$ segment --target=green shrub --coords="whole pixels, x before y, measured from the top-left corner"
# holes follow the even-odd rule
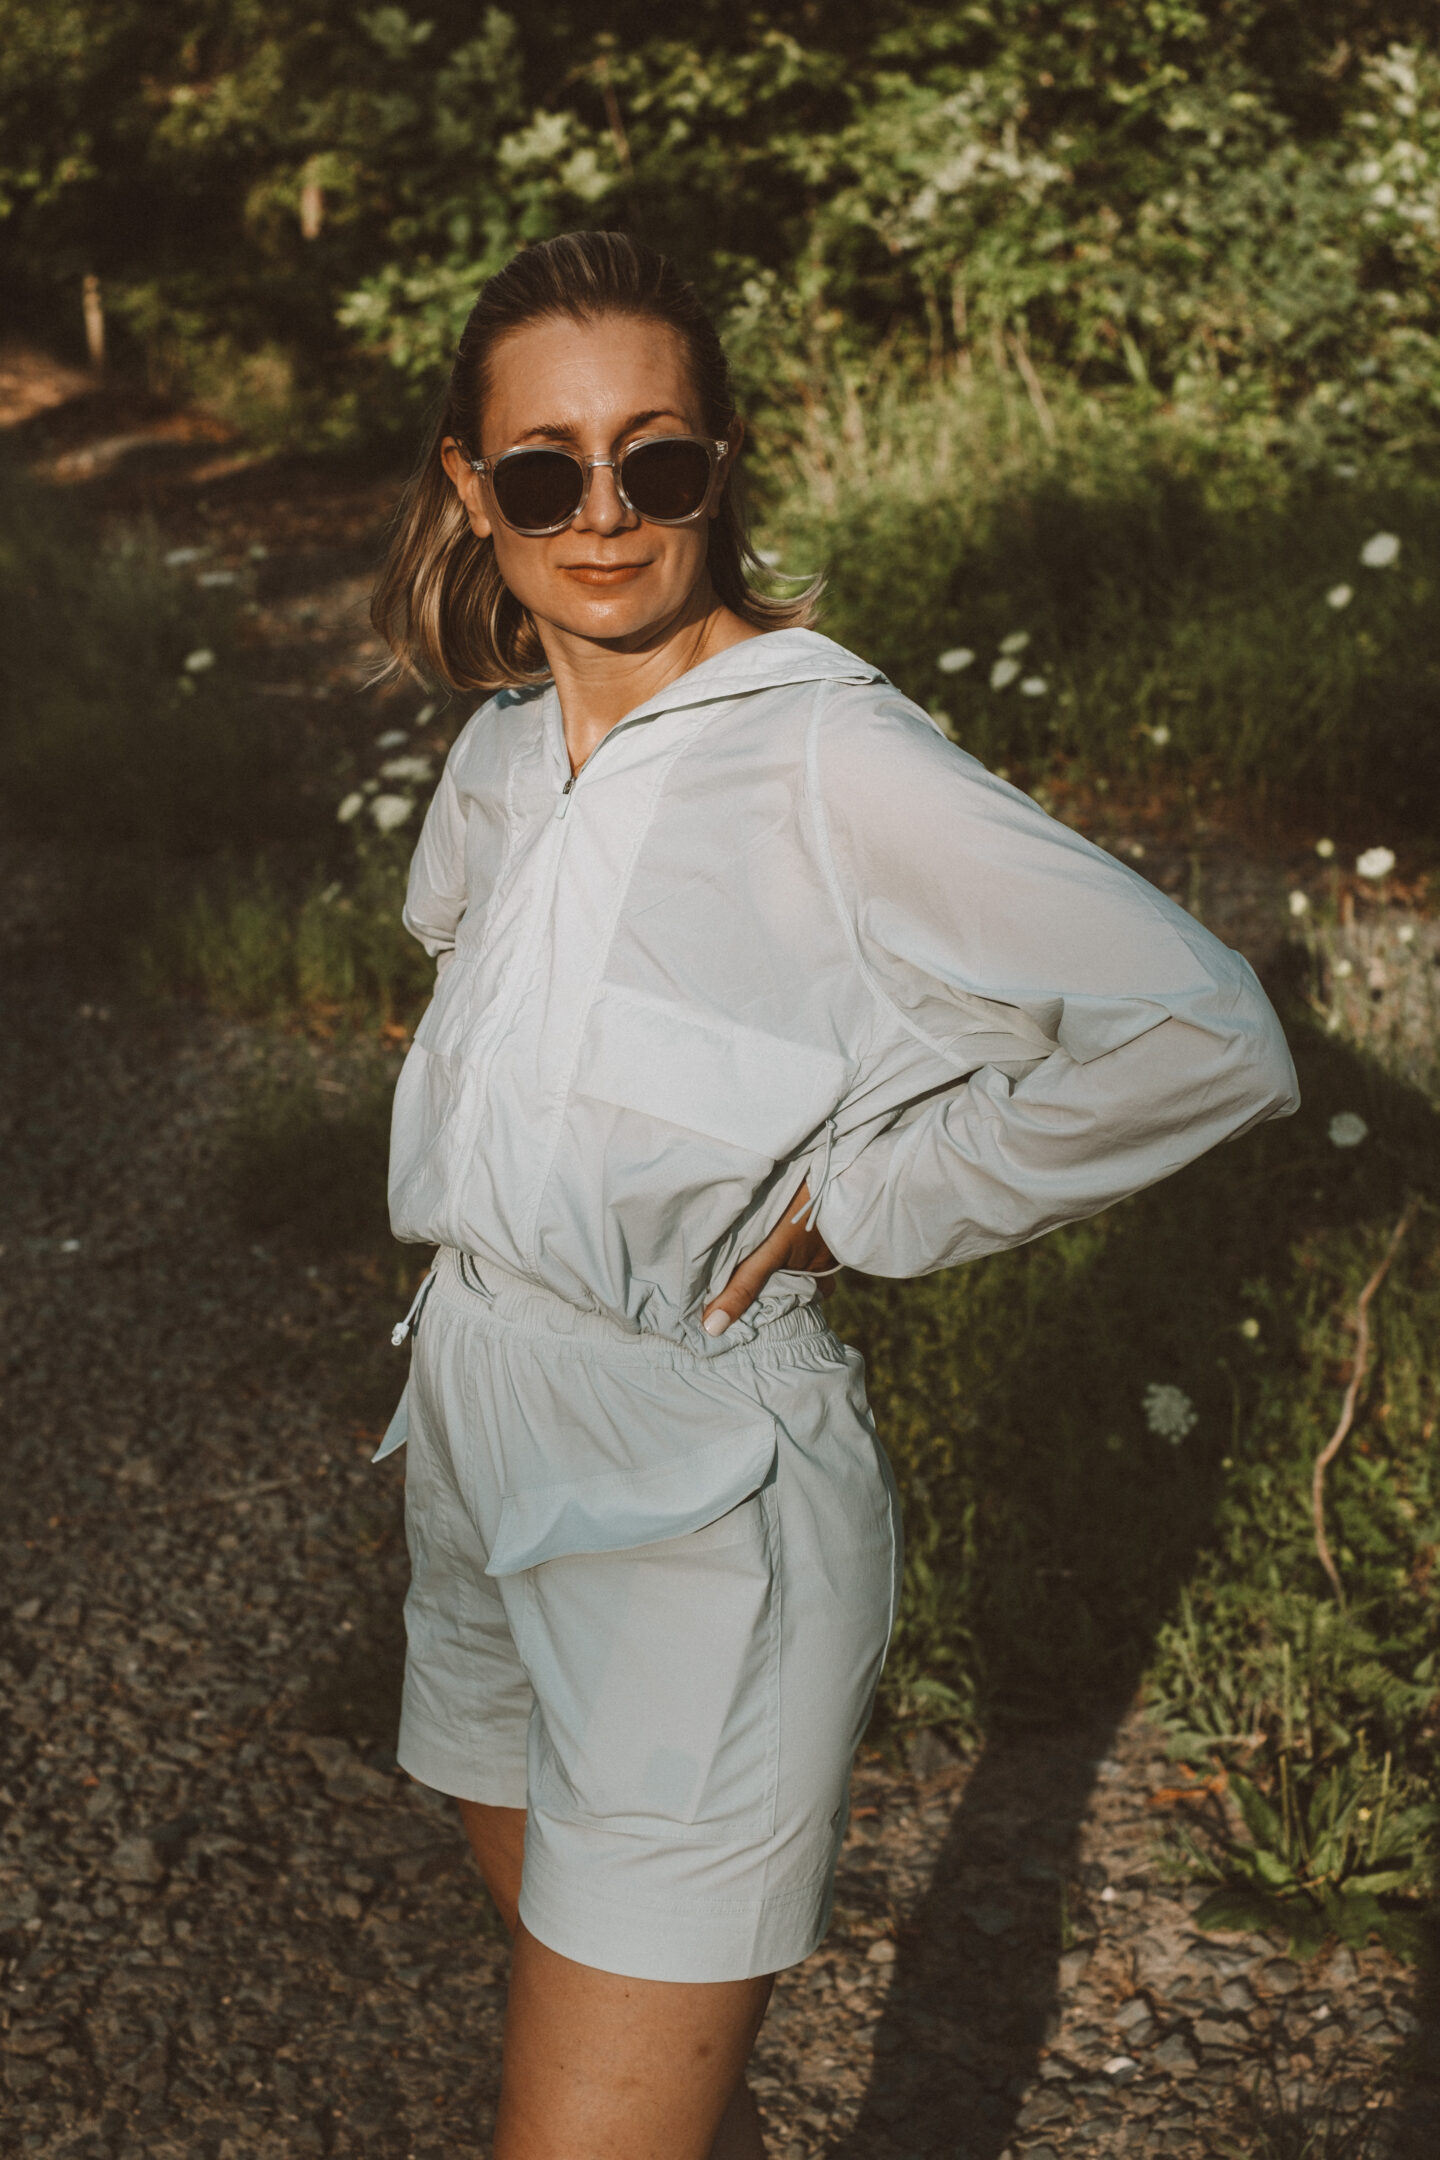
[[[792,480],[769,504],[768,535],[788,567],[827,570],[826,630],[879,664],[979,757],[1039,775],[1058,757],[1175,786],[1182,777],[1330,808],[1359,801],[1412,824],[1429,814],[1440,790],[1440,492],[1418,481],[1342,479],[1264,460],[1240,437],[1217,450],[1175,423],[1125,424],[1096,407],[1061,406],[1052,444],[1027,413],[1022,435],[1009,439],[994,391],[953,378],[905,391],[899,373],[866,408],[833,398],[826,432],[798,457]],[[1381,532],[1400,542],[1394,562],[1367,568],[1361,549]]]

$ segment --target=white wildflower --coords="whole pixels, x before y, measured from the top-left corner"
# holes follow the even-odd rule
[[[1240,1323],[1238,1331],[1243,1339],[1254,1342],[1259,1339],[1261,1332],[1260,1321],[1256,1318],[1250,1315]]]
[[[1315,844],[1315,853],[1323,860],[1330,860],[1335,854],[1335,842],[1328,838],[1320,838]]]
[[[1357,859],[1355,867],[1359,875],[1369,880],[1383,879],[1395,868],[1396,858],[1392,850],[1381,845],[1364,851]]]
[[[414,718],[412,724],[416,729],[425,726],[433,718],[437,708],[435,702],[431,701],[423,705]]]
[[[1332,973],[1338,979],[1345,979],[1351,976],[1353,972],[1353,964],[1349,958],[1342,957],[1334,962]]]
[[[168,550],[163,557],[165,566],[172,569],[185,568],[202,559],[209,551],[205,547],[191,546],[181,546]]]
[[[963,647],[955,647],[946,650],[938,656],[937,665],[940,671],[949,674],[953,674],[961,672],[973,664],[976,656],[973,650]]]
[[[1330,1119],[1328,1130],[1328,1136],[1332,1144],[1338,1148],[1346,1149],[1358,1146],[1366,1139],[1369,1129],[1365,1120],[1357,1113],[1347,1111],[1338,1113]]]
[[[1008,634],[1001,640],[999,650],[1003,655],[1017,655],[1025,651],[1030,642],[1030,633],[1022,630]]]
[[[1007,656],[996,660],[991,669],[989,679],[992,690],[1003,690],[1020,675],[1021,670],[1019,660]]]
[[[370,814],[380,834],[387,834],[404,824],[413,811],[414,805],[410,797],[383,793],[377,795],[370,805]]]
[[[1350,584],[1342,582],[1330,587],[1325,596],[1327,604],[1333,609],[1342,610],[1350,604],[1354,596],[1354,589]]]
[[[1392,566],[1399,557],[1401,546],[1398,536],[1388,532],[1378,532],[1370,537],[1364,544],[1360,552],[1360,561],[1365,567],[1374,569]]]
[[[59,1249],[63,1253],[71,1254],[77,1252],[81,1249],[81,1240],[72,1237],[61,1241]]]
[[[355,818],[363,806],[365,798],[358,790],[349,793],[341,800],[336,812],[337,820],[346,824]]]
[[[1288,893],[1288,904],[1291,915],[1297,918],[1302,917],[1308,911],[1309,903],[1308,895],[1302,889],[1294,889]]]
[[[197,587],[205,589],[228,587],[233,586],[239,582],[239,574],[236,570],[221,568],[201,573],[195,580]]]
[[[1153,1383],[1146,1388],[1143,1400],[1143,1409],[1148,1428],[1155,1435],[1178,1445],[1198,1422],[1198,1414],[1191,1400],[1183,1390],[1171,1384]]]
[[[249,560],[256,563],[266,561],[269,556],[269,549],[264,543],[254,542],[247,548],[247,555]]]
[[[400,749],[408,740],[407,732],[403,729],[389,729],[376,738],[376,748],[383,750]]]
[[[408,781],[418,784],[426,783],[433,775],[433,762],[426,756],[410,755],[388,759],[380,768],[381,778],[397,781]]]
[[[1038,697],[1046,695],[1048,691],[1048,683],[1044,677],[1037,675],[1023,677],[1019,686],[1021,694],[1030,697]]]
[[[1396,933],[1398,941],[1403,945],[1408,945],[1414,940],[1416,933],[1416,927],[1414,923],[1408,922],[1400,925]]]
[[[194,676],[212,669],[216,662],[216,654],[210,648],[199,648],[189,653],[183,661],[184,670]]]
[[[1163,748],[1168,745],[1171,739],[1171,732],[1168,726],[1162,723],[1151,727],[1147,731],[1154,746],[1158,748]]]

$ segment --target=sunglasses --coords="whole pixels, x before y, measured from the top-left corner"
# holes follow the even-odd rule
[[[617,459],[610,456],[586,457],[551,446],[522,446],[492,458],[467,459],[472,470],[488,478],[496,506],[507,526],[524,537],[545,537],[560,532],[584,510],[595,469],[611,469],[621,502],[632,513],[653,524],[677,526],[696,521],[707,508],[715,472],[730,448],[727,441],[681,435],[665,435],[636,441]]]

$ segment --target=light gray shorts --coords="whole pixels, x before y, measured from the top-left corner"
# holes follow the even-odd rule
[[[422,1783],[461,1798],[528,1810],[520,1917],[538,1940],[575,1961],[636,1978],[716,1982],[767,1973],[802,1960],[824,1937],[853,1756],[870,1712],[899,1594],[899,1505],[865,1400],[862,1359],[835,1339],[814,1306],[782,1313],[706,1357],[442,1252],[416,1332],[408,1399],[406,1526],[412,1565],[399,1762]]]

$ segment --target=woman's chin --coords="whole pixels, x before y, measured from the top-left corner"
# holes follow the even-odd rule
[[[533,613],[568,635],[605,643],[639,640],[671,623],[677,610],[674,603],[646,588],[647,581],[640,578],[605,592],[574,587],[551,597],[551,609],[532,607]]]

